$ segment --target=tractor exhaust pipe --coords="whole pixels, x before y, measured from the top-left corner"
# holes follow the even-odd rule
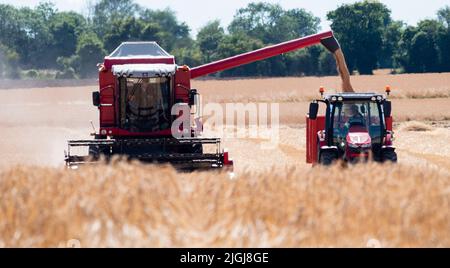
[[[350,78],[350,74],[346,63],[345,57],[339,43],[333,35],[333,36],[325,38],[321,40],[321,44],[329,51],[332,53],[335,59],[337,67],[337,70],[341,78],[342,83],[341,88],[343,92],[354,92],[354,90],[351,84]]]

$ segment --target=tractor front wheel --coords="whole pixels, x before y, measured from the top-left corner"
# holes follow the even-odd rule
[[[394,163],[398,162],[397,161],[397,155],[395,151],[391,150],[386,150],[382,152],[382,158],[384,162],[388,161]]]
[[[335,160],[336,160],[336,156],[334,152],[328,151],[324,151],[320,153],[319,162],[321,165],[328,166],[332,165]]]

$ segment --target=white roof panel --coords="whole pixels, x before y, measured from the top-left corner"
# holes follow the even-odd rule
[[[113,65],[112,70],[113,74],[117,76],[138,77],[157,77],[173,75],[176,71],[177,65],[173,64],[125,64],[123,65]]]
[[[163,49],[155,42],[124,42],[107,57],[112,58],[143,58],[164,57],[170,57],[172,56]]]

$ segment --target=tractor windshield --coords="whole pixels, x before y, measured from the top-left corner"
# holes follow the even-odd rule
[[[382,119],[380,110],[380,106],[377,102],[367,101],[347,101],[343,102],[339,102],[332,105],[332,117],[331,117],[333,125],[333,137],[335,142],[340,142],[344,140],[350,130],[358,132],[367,132],[371,137],[373,143],[381,143],[382,131]]]
[[[121,111],[120,120],[123,128],[134,132],[150,132],[164,130],[170,128],[170,83],[170,79],[166,77],[160,77],[156,78],[120,78],[121,104]]]

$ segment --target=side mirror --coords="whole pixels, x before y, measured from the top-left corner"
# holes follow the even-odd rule
[[[190,90],[189,91],[189,105],[191,106],[195,105],[196,97],[197,99],[198,94],[196,89],[192,89]]]
[[[92,92],[92,97],[93,105],[97,107],[101,106],[100,105],[100,92],[96,91],[94,92]]]
[[[391,105],[391,101],[386,100],[386,102],[385,100],[383,104],[384,116],[386,117],[390,117],[391,115],[392,109]]]
[[[311,103],[310,102],[309,113],[309,118],[313,120],[317,119],[317,116],[319,108],[319,104],[315,102]]]

